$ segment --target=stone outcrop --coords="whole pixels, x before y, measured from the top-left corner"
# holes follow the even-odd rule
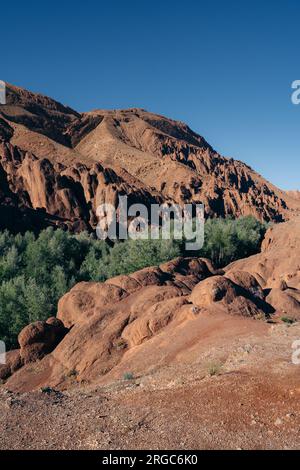
[[[68,330],[64,326],[64,325],[60,319],[52,317],[45,321],[39,321],[32,323],[24,328],[20,333],[18,337],[18,341],[20,345],[20,356],[23,363],[26,364],[43,358],[47,354],[53,351],[66,334]]]
[[[161,358],[180,357],[180,351],[190,348],[197,342],[197,327],[201,337],[207,331],[202,329],[201,318],[208,329],[209,318],[239,318],[246,322],[255,320],[260,321],[270,319],[280,323],[283,317],[291,322],[300,319],[300,267],[298,263],[300,229],[299,218],[269,229],[263,243],[263,251],[259,254],[233,263],[222,271],[214,269],[210,261],[203,258],[178,258],[155,267],[149,267],[128,275],[121,275],[103,282],[79,283],[59,300],[57,317],[43,322],[36,322],[26,327],[19,335],[20,351],[10,351],[8,364],[0,368],[0,376],[6,379],[9,387],[25,390],[42,386],[68,387],[74,382],[97,382],[121,371],[124,358],[131,364],[135,357],[143,358],[143,350],[147,351],[147,367],[155,367],[158,351],[151,353],[151,344],[158,344]],[[38,372],[29,367],[38,360]],[[245,323],[245,331],[251,329],[251,324]],[[191,333],[194,338],[191,345]]]
[[[296,289],[300,289],[300,267],[299,258],[300,236],[300,217],[293,219],[287,223],[274,225],[269,228],[262,243],[261,253],[252,256],[248,258],[235,261],[225,268],[227,277],[238,270],[246,271],[253,275],[264,289],[271,289],[276,288],[286,291],[287,288]]]
[[[12,350],[6,353],[6,364],[0,365],[0,380],[3,381],[7,379],[14,373],[24,365],[24,363],[22,359],[20,354],[20,350]]]
[[[122,275],[108,280],[104,283],[90,282],[81,282],[75,286],[59,301],[57,319],[45,322],[37,322],[27,327],[19,334],[20,356],[25,366],[8,381],[9,386],[25,389],[31,381],[31,371],[25,364],[40,361],[41,376],[34,376],[34,387],[38,385],[67,386],[71,376],[76,378],[76,382],[91,382],[99,380],[119,366],[124,354],[135,355],[143,345],[163,334],[165,339],[162,343],[162,354],[166,354],[173,347],[171,338],[174,331],[185,339],[185,330],[190,328],[190,323],[204,316],[226,315],[259,319],[268,318],[275,311],[257,279],[248,272],[240,269],[232,270],[225,275],[214,269],[209,260],[201,258],[178,258],[159,266],[146,268],[129,275]],[[61,332],[61,336],[57,337],[55,332]]]
[[[22,212],[28,215],[28,221],[23,217],[15,219],[15,227],[13,219],[7,226],[13,231],[32,229],[36,231],[49,225],[65,228],[75,232],[95,229],[97,223],[96,210],[99,205],[104,203],[111,204],[118,208],[118,195],[127,195],[129,204],[139,201],[149,207],[151,203],[159,203],[163,200],[156,192],[152,193],[137,182],[137,186],[130,180],[117,175],[112,169],[107,168],[96,162],[89,166],[77,162],[70,166],[53,162],[45,158],[39,159],[34,155],[4,141],[0,146],[0,176],[1,180],[0,195],[2,202],[0,207],[3,211],[9,207],[16,212]]]
[[[276,311],[264,301],[264,295],[260,286],[252,276],[252,280],[248,273],[239,272],[239,275],[235,278],[237,282],[233,282],[229,277],[221,276],[214,276],[198,284],[193,290],[191,294],[190,299],[195,306],[199,308],[210,308],[214,305],[217,308],[225,309],[230,314],[254,317],[263,314],[267,315]],[[250,283],[244,282],[244,278],[248,281],[250,278]]]
[[[52,352],[68,332],[61,320],[55,317],[51,317],[46,321],[37,321],[26,326],[19,334],[18,339],[20,349],[8,351],[6,354],[6,364],[0,366],[0,380],[6,380],[19,369],[25,365],[42,359],[46,355]]]

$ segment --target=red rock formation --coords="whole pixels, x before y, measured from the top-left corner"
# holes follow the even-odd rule
[[[64,226],[75,231],[94,228],[96,223],[95,210],[101,202],[117,203],[118,194],[128,194],[130,201],[146,203],[166,201],[204,203],[207,216],[241,215],[252,214],[260,219],[278,221],[288,218],[299,210],[299,200],[273,186],[243,163],[220,156],[203,138],[192,131],[187,125],[138,109],[111,111],[100,110],[81,114],[49,98],[7,84],[7,105],[0,105],[0,170],[1,186],[0,215],[3,214],[2,225],[16,230],[34,227],[38,229],[48,225]],[[14,228],[13,219],[19,219]],[[9,207],[14,217],[9,217]]]
[[[194,258],[179,258],[156,267],[147,268],[128,275],[117,276],[102,283],[78,283],[59,302],[57,319],[51,319],[46,322],[37,322],[26,327],[19,335],[21,350],[10,354],[8,364],[0,367],[0,377],[6,378],[13,373],[7,384],[10,389],[25,390],[46,385],[63,387],[68,386],[69,371],[76,371],[76,381],[97,382],[120,372],[124,359],[126,364],[143,360],[142,368],[156,367],[157,357],[180,361],[180,353],[187,348],[193,348],[197,343],[197,335],[205,335],[201,328],[201,318],[206,319],[203,324],[209,329],[209,319],[218,316],[222,319],[244,317],[245,322],[256,317],[259,321],[272,315],[275,321],[280,322],[282,316],[300,320],[300,267],[298,261],[300,229],[299,218],[283,224],[279,224],[267,232],[262,253],[229,265],[222,274],[214,270],[209,260]],[[46,354],[38,366],[38,371],[26,366],[14,371],[24,363],[38,360]],[[152,357],[151,344],[159,344],[159,350]],[[245,323],[245,332],[251,328],[251,323]],[[198,325],[199,330],[193,332],[193,325]],[[143,351],[148,351],[149,357],[143,356]],[[70,331],[65,335],[65,327]]]
[[[20,368],[24,365],[24,363],[22,359],[20,354],[20,350],[12,350],[6,353],[6,364],[0,365],[0,380],[5,380],[7,379]]]
[[[38,211],[37,218],[41,219],[36,227],[24,224],[25,229],[31,228],[38,229],[40,225],[55,225],[68,228],[73,231],[90,230],[97,225],[96,210],[101,203],[108,203],[117,206],[118,195],[127,195],[129,203],[139,201],[149,207],[151,203],[158,203],[162,200],[156,192],[150,192],[137,181],[135,185],[131,177],[125,178],[127,173],[123,172],[124,178],[116,174],[112,169],[103,167],[100,163],[94,163],[90,166],[77,162],[69,166],[42,158],[38,158],[29,152],[25,152],[19,148],[4,141],[0,146],[0,172],[2,196],[2,208],[12,204],[16,209],[23,209],[23,211]],[[12,231],[17,231],[14,226]]]
[[[47,321],[38,321],[27,326],[21,331],[18,337],[18,341],[20,345],[20,356],[23,363],[24,364],[41,359],[47,354],[49,354],[56,347],[66,334],[67,330],[59,319],[50,317]]]

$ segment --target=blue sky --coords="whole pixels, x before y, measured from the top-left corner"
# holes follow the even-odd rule
[[[285,189],[300,189],[300,106],[291,104],[291,83],[300,78],[300,2],[296,0],[268,1],[235,1],[151,0],[95,1],[87,0],[83,2],[59,1],[32,2],[4,2],[1,6],[1,48],[0,79],[46,94],[81,111],[97,108],[117,108],[140,107],[186,122],[196,131],[205,137],[220,153],[246,162],[272,182]]]

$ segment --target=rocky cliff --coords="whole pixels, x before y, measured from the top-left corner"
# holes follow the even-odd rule
[[[64,226],[75,231],[94,228],[96,223],[95,210],[100,203],[109,202],[117,205],[118,194],[127,194],[131,200],[145,203],[171,201],[181,204],[204,202],[207,216],[245,215],[250,214],[267,221],[283,221],[299,211],[299,199],[280,190],[268,182],[246,165],[238,161],[221,156],[201,137],[184,124],[140,109],[119,110],[113,111],[98,110],[81,114],[47,97],[7,84],[7,105],[0,105],[0,162],[2,227],[6,226],[15,230],[30,228],[38,229],[49,224]]]

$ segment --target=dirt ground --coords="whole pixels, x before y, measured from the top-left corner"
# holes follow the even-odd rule
[[[2,387],[0,391],[0,449],[222,449],[300,449],[300,365],[294,365],[291,360],[293,340],[300,339],[300,325],[288,326],[283,324],[261,325],[261,331],[256,330],[259,323],[249,319],[249,334],[229,341],[226,337],[207,353],[205,347],[192,358],[191,351],[186,358],[182,356],[166,365],[148,371],[144,374],[135,374],[131,380],[115,379],[109,383],[83,387],[80,383],[62,391],[47,389],[24,393],[12,392]],[[251,330],[250,325],[255,325],[255,331]]]

